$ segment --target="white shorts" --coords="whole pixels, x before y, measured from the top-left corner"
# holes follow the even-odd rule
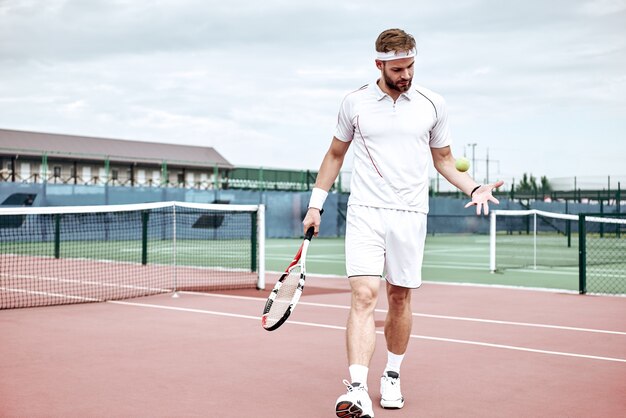
[[[378,276],[385,277],[388,282],[394,285],[409,288],[418,288],[421,284],[421,272],[426,234],[427,214],[418,212],[378,208],[354,205],[348,207],[345,243],[346,267],[348,277],[359,276]]]

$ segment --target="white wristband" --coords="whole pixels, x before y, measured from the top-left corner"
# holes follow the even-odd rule
[[[310,199],[308,207],[311,208],[322,209],[324,203],[327,197],[328,192],[320,188],[313,188]]]

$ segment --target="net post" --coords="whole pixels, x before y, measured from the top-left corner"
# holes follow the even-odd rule
[[[568,220],[566,220],[566,228],[567,240],[567,244],[568,248],[571,248],[571,222],[568,218]],[[565,214],[569,214],[568,205],[568,201],[566,198],[565,203]]]
[[[586,289],[586,227],[585,214],[579,214],[578,226],[579,240],[579,294],[585,294],[587,290]]]
[[[264,290],[266,285],[265,280],[265,205],[263,204],[258,205],[257,218],[257,226],[256,230],[257,236],[258,260],[258,273],[257,290]]]
[[[141,213],[142,231],[142,244],[141,261],[142,265],[147,265],[147,256],[148,252],[147,250],[148,244],[148,222],[149,214],[147,210],[143,210]]]
[[[616,194],[616,213],[620,214],[621,196],[621,182],[618,182]],[[617,231],[617,235],[615,236],[619,239],[621,236],[621,230],[618,226]]]
[[[490,273],[495,273],[496,269],[496,212],[495,210],[490,213]]]
[[[176,260],[177,254],[176,242],[177,234],[177,226],[176,217],[177,219],[176,210],[176,204],[177,203],[173,202],[172,207],[172,257],[173,289],[173,293],[172,298],[178,298],[179,296],[177,292],[177,258]]]
[[[250,238],[251,236],[250,245],[250,255],[251,253],[250,262],[250,270],[253,272],[257,271],[257,247],[258,241],[257,243],[258,237],[258,210],[250,214],[251,219]]]
[[[61,258],[60,257],[60,220],[61,214],[56,213],[58,214],[54,214],[54,257],[57,259]]]
[[[535,211],[533,218],[533,269],[536,270],[537,268],[537,214]]]

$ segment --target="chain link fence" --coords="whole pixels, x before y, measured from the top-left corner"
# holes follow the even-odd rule
[[[617,295],[626,295],[626,214],[579,214],[579,281],[580,293],[610,294]]]

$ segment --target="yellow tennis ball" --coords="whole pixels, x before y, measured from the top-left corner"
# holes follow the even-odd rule
[[[461,172],[465,172],[469,169],[470,165],[470,163],[468,159],[463,157],[459,157],[461,158],[456,159],[455,166],[457,170]]]

